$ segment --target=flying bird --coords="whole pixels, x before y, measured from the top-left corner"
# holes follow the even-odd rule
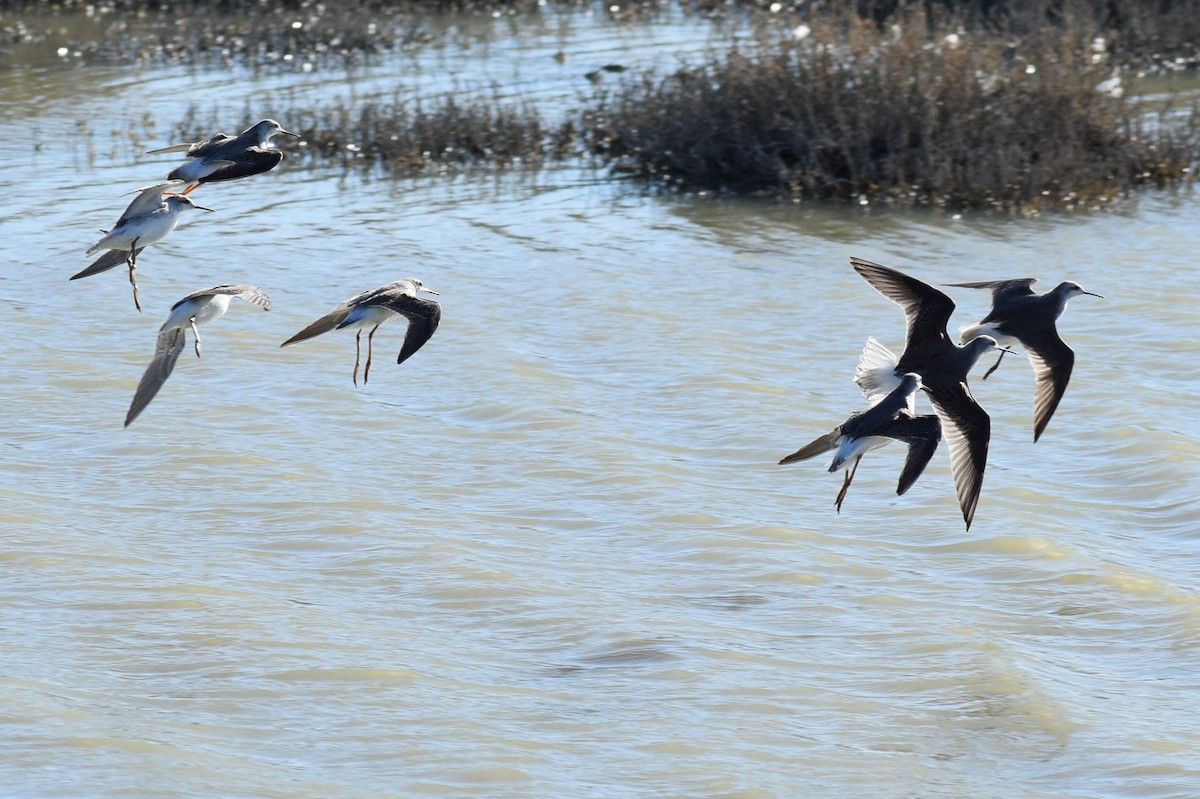
[[[275,120],[263,119],[237,136],[220,133],[199,142],[178,144],[149,151],[148,154],[184,152],[189,161],[169,172],[167,180],[180,180],[190,184],[182,193],[186,195],[205,183],[234,180],[266,172],[277,166],[284,157],[283,152],[268,145],[272,137],[282,135],[300,138],[298,134],[286,130]]]
[[[214,210],[196,204],[189,198],[167,191],[182,184],[178,181],[170,181],[134,190],[139,194],[128,206],[112,229],[85,252],[89,255],[101,250],[107,250],[103,255],[86,268],[69,279],[75,280],[104,272],[123,262],[128,265],[135,307],[141,311],[136,280],[136,257],[145,247],[162,240],[176,227],[180,211],[187,209]]]
[[[780,461],[780,465],[803,461],[836,449],[828,469],[831,473],[842,469],[846,472],[843,484],[835,500],[835,506],[839,512],[862,458],[866,453],[883,446],[894,440],[902,440],[908,444],[908,454],[898,482],[897,495],[903,495],[923,472],[941,440],[941,425],[936,415],[914,415],[914,395],[922,388],[920,377],[913,372],[900,377],[900,385],[888,394],[876,397],[868,409],[854,413],[844,422]],[[874,340],[868,341],[868,349]]]
[[[906,341],[904,350],[892,374],[876,373],[877,391],[893,386],[907,373],[918,374],[935,410],[948,446],[957,496],[968,530],[972,522],[980,494],[990,439],[990,416],[975,400],[967,384],[967,375],[983,352],[998,345],[994,338],[983,334],[962,347],[954,344],[947,333],[946,327],[955,306],[949,297],[932,286],[886,266],[852,257],[852,267],[878,291],[901,307],[906,317]]]
[[[1034,442],[1039,439],[1057,408],[1067,387],[1073,368],[1075,357],[1073,350],[1063,341],[1056,328],[1056,321],[1064,311],[1069,300],[1079,295],[1102,296],[1085,290],[1076,282],[1064,281],[1047,293],[1038,295],[1031,289],[1037,278],[945,284],[956,287],[992,290],[992,309],[980,323],[963,328],[961,332],[961,342],[966,343],[982,335],[989,335],[1006,347],[1019,342],[1025,350],[1035,373],[1036,381],[1034,405]],[[982,376],[985,381],[998,367],[1006,352],[1001,352],[1000,359]]]
[[[429,289],[417,278],[405,278],[359,294],[340,303],[332,310],[280,345],[285,346],[314,337],[334,329],[356,329],[356,360],[353,373],[353,380],[356,387],[360,360],[360,343],[362,330],[369,327],[367,360],[364,371],[364,385],[368,382],[372,356],[372,339],[379,326],[400,316],[408,319],[408,328],[396,363],[401,364],[420,349],[433,335],[440,323],[441,307],[437,302],[416,296],[421,292],[437,295],[436,291]]]
[[[194,347],[197,357],[201,357],[201,339],[198,326],[219,318],[225,314],[232,299],[237,297],[270,311],[270,299],[262,289],[251,285],[221,285],[190,294],[173,305],[170,314],[158,332],[155,354],[139,382],[123,426],[128,427],[142,412],[156,395],[172,372],[186,344],[186,332],[189,328],[194,334]]]

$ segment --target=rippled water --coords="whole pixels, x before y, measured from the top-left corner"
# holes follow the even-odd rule
[[[1200,654],[1200,443],[1195,430],[1195,318],[1200,202],[1190,193],[1146,196],[1127,213],[1032,220],[800,208],[647,195],[574,166],[522,174],[397,182],[285,165],[260,179],[202,188],[196,198],[219,211],[194,215],[141,259],[142,316],[120,271],[68,283],[127,200],[120,192],[154,181],[170,166],[107,134],[148,108],[163,133],[191,102],[243,114],[222,73],[78,66],[9,67],[0,134],[2,212],[0,554],[1,794],[13,796],[962,797],[1193,797],[1200,780],[1197,658]],[[906,497],[892,493],[903,453],[895,447],[866,458],[840,516],[831,505],[841,480],[815,461],[783,469],[774,463],[861,405],[850,374],[868,334],[900,347],[903,315],[848,268],[850,254],[878,260],[934,283],[1036,275],[1049,285],[1072,278],[1108,299],[1076,298],[1059,324],[1079,356],[1069,391],[1040,443],[1032,445],[1032,371],[1018,358],[973,388],[995,421],[989,469],[974,527],[964,532],[943,449]],[[399,368],[400,325],[381,328],[370,385],[352,387],[352,337],[335,333],[282,350],[277,344],[347,295],[412,273],[442,293],[443,325],[423,350]],[[205,330],[202,361],[187,351],[158,398],[129,430],[120,425],[167,308],[185,293],[221,282],[257,282],[275,301],[269,315],[242,303]],[[551,102],[576,90],[522,56],[615,48],[636,64],[702,43],[707,28],[622,29],[583,23],[491,49]],[[318,97],[345,91],[345,81],[323,73],[234,77],[262,93],[276,85]],[[987,293],[953,289],[964,325],[987,311]],[[439,56],[484,73],[496,65],[479,51]],[[382,82],[405,67],[396,59],[357,78]]]

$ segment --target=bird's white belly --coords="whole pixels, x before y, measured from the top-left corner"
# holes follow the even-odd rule
[[[105,236],[93,249],[131,250],[136,245],[138,249],[162,240],[174,229],[178,216],[173,211],[159,210],[148,215],[129,220]]]
[[[338,327],[352,329],[374,327],[395,318],[398,314],[382,306],[358,306],[352,310]]]
[[[1018,346],[1020,342],[1013,337],[1005,334],[997,329],[998,323],[988,323],[968,326],[961,329],[960,342],[964,345],[982,335],[988,335],[995,339],[1000,346],[1005,347]]]
[[[226,162],[217,159],[195,158],[181,165],[172,171],[175,178],[184,180],[190,183],[195,182],[210,175]]]
[[[202,325],[219,318],[225,314],[228,309],[231,295],[218,295],[209,299],[201,300],[191,300],[175,307],[160,330],[187,327],[192,319],[197,326]]]
[[[856,459],[875,449],[879,448],[889,443],[893,440],[884,436],[866,436],[859,438],[852,438],[844,435],[838,438],[838,447],[829,467],[829,472],[835,472],[842,469],[851,467]]]

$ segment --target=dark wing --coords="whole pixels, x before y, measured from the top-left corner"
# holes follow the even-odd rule
[[[900,475],[897,488],[897,495],[903,495],[921,475],[935,452],[941,440],[941,423],[936,415],[913,416],[902,412],[882,434],[908,443],[908,450],[904,466]]]
[[[116,266],[126,264],[129,256],[129,252],[117,250],[108,250],[97,258],[93,263],[68,279],[73,280],[94,275],[108,270]],[[144,248],[137,248],[134,254],[135,259]]]
[[[221,285],[191,293],[174,304],[171,310],[190,300],[219,295],[232,295],[270,311],[271,306],[270,299],[266,293],[259,287],[247,284],[236,284],[234,285]]]
[[[1019,308],[1028,304],[1019,299],[1036,296],[1031,286],[1038,281],[1037,277],[1016,279],[945,284],[949,286],[979,289],[988,289],[992,291],[993,306],[989,313],[981,320],[981,324],[1009,321]],[[1015,299],[1016,305],[1012,304]]]
[[[283,158],[282,152],[278,150],[253,147],[241,153],[231,155],[225,160],[218,162],[218,167],[200,180],[201,183],[211,183],[238,179],[266,172],[278,165]]]
[[[221,155],[223,149],[239,137],[219,132],[207,139],[190,145],[187,151],[187,157],[194,158],[207,158]]]
[[[784,465],[809,459],[833,450],[837,445],[837,441],[843,432],[840,425],[831,431],[819,437],[790,455],[785,457],[779,461],[779,465]]]
[[[141,413],[156,395],[172,372],[179,357],[185,346],[186,336],[183,328],[172,328],[158,335],[155,355],[139,382],[125,421],[124,426],[128,427]]]
[[[872,406],[862,411],[855,413],[842,424],[843,432],[856,439],[872,435],[887,435],[886,431],[899,414],[908,412],[910,398],[917,390],[915,385],[906,385],[902,383]]]
[[[221,132],[219,132],[212,137],[196,142],[180,143],[161,148],[150,150],[145,154],[164,154],[178,152],[185,152],[187,157],[205,157],[214,153],[224,145],[237,138]]]
[[[974,399],[965,383],[957,383],[955,389],[930,391],[930,398],[941,424],[948,446],[956,492],[968,531],[971,524],[980,494],[990,440],[990,416]]]
[[[1036,348],[1026,341],[1022,341],[1035,373],[1036,381],[1034,407],[1034,442],[1038,440],[1054,413],[1067,387],[1072,372],[1075,357],[1072,349],[1052,330],[1050,335],[1037,338]]]
[[[406,292],[397,291],[360,303],[366,305],[381,305],[406,318],[409,323],[403,345],[396,363],[401,364],[419,350],[432,336],[440,323],[441,309],[437,302],[417,298]]]
[[[957,287],[977,289],[990,289],[995,294],[1002,292],[1017,294],[1033,294],[1032,285],[1037,282],[1038,278],[1023,278],[1016,279],[955,283],[943,284],[950,287]]]
[[[851,257],[851,263],[855,270],[878,291],[903,309],[907,319],[906,350],[916,342],[924,342],[933,339],[948,339],[946,328],[955,305],[949,297],[932,286],[895,270],[863,259]]]

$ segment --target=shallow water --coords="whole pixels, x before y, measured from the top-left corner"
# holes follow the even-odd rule
[[[582,168],[398,182],[286,163],[269,175],[196,193],[216,214],[194,214],[140,259],[141,316],[120,270],[71,283],[88,247],[128,202],[121,192],[159,179],[172,162],[143,156],[194,101],[241,119],[246,101],[228,98],[229,72],[79,66],[9,67],[0,128],[3,273],[0,277],[2,450],[0,474],[0,619],[6,642],[0,664],[1,795],[24,796],[934,797],[1192,797],[1200,774],[1196,662],[1200,647],[1195,343],[1183,337],[1200,299],[1198,201],[1191,193],[1148,195],[1125,213],[1040,219],[814,209],[645,194]],[[1071,278],[1108,299],[1076,298],[1059,324],[1079,356],[1069,391],[1040,443],[1032,445],[1032,371],[1018,358],[972,388],[994,419],[991,457],[975,525],[964,532],[943,449],[907,496],[893,495],[903,452],[893,447],[866,458],[840,516],[831,506],[841,479],[814,462],[783,468],[774,463],[862,404],[849,376],[868,334],[899,348],[903,316],[847,267],[850,254],[878,260],[934,283],[1038,275],[1046,287]],[[422,351],[398,368],[399,324],[381,328],[370,384],[353,388],[351,337],[335,333],[281,350],[277,344],[347,295],[412,273],[442,293],[443,325]],[[204,359],[187,351],[159,396],[129,430],[120,425],[169,305],[190,291],[229,281],[261,284],[275,300],[270,314],[242,303],[204,331]],[[617,48],[631,64],[696,50],[708,29],[683,25],[644,34],[585,22],[489,48],[540,100],[569,103],[575,85],[539,71],[557,47]],[[309,98],[345,95],[347,79],[321,72],[233,76],[257,92],[284,90]],[[477,49],[439,54],[480,86],[496,65]],[[381,86],[406,68],[399,57],[365,68],[353,81]],[[965,325],[987,311],[987,293],[953,290]],[[111,134],[145,111],[156,121],[135,144]]]

